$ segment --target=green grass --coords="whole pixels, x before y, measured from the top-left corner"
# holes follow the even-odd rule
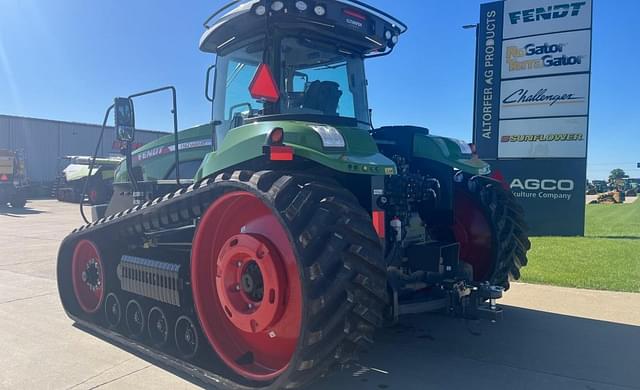
[[[532,237],[532,248],[529,254],[529,264],[522,272],[522,282],[592,289],[632,292],[640,292],[640,200],[633,204],[617,205],[587,205],[586,216],[586,237]]]

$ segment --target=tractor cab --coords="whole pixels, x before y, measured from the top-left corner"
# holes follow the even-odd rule
[[[212,115],[219,123],[217,130],[217,144],[221,141],[229,130],[250,123],[268,120],[295,120],[335,125],[370,128],[370,116],[367,99],[364,59],[390,53],[398,42],[400,35],[408,29],[403,23],[379,10],[356,1],[341,0],[322,2],[307,0],[292,1],[255,0],[234,2],[211,16],[204,25],[207,29],[200,42],[201,51],[217,54]],[[230,7],[235,7],[223,15]]]

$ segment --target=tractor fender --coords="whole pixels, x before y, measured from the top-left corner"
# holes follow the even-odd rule
[[[451,138],[431,135],[428,129],[414,126],[390,126],[377,129],[373,132],[374,139],[387,155],[397,154],[412,159],[417,158],[436,162],[445,165],[472,175],[487,175],[492,172],[489,164],[479,159],[473,154],[469,145],[463,141]]]
[[[344,147],[325,147],[321,137],[315,128],[327,125],[295,121],[271,121],[254,123],[236,128],[229,131],[217,151],[211,153],[206,156],[196,176],[196,181],[240,165],[244,162],[259,158],[264,156],[264,147],[267,143],[267,139],[272,130],[281,127],[284,131],[284,145],[291,147],[295,157],[299,157],[309,160],[333,170],[345,173],[368,175],[394,175],[397,171],[395,163],[380,153],[374,140],[366,130],[347,127],[331,127],[341,135],[345,142]]]
[[[414,140],[413,155],[416,157],[434,161],[447,165],[464,172],[473,175],[487,175],[491,173],[490,165],[486,162],[479,159],[472,154],[469,145],[460,140],[432,135],[416,134]]]

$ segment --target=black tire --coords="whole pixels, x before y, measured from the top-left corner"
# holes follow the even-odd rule
[[[531,246],[527,232],[528,228],[524,219],[524,211],[510,191],[504,188],[500,182],[485,178],[480,177],[457,184],[455,190],[468,192],[482,211],[491,228],[492,246],[492,259],[491,272],[488,280],[491,284],[501,286],[508,290],[510,286],[510,281],[520,280],[520,269],[528,264],[527,253]]]
[[[14,208],[19,209],[23,209],[26,205],[27,201],[25,197],[22,194],[18,193],[10,200],[10,205]]]
[[[219,175],[213,185],[226,191],[242,190],[255,194],[279,216],[283,225],[290,235],[300,270],[304,305],[307,311],[302,313],[302,327],[298,345],[287,370],[271,384],[270,388],[297,388],[302,387],[323,375],[333,366],[356,359],[358,351],[372,343],[375,329],[382,325],[383,312],[388,302],[386,290],[386,276],[382,248],[369,215],[357,202],[356,198],[342,187],[319,179],[267,171],[255,173],[242,171]]]

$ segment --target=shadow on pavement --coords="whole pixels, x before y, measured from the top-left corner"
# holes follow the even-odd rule
[[[373,349],[362,356],[360,364],[350,366],[332,374],[309,389],[315,390],[338,389],[378,390],[383,389],[463,389],[640,389],[640,327],[505,306],[505,319],[497,323],[467,321],[434,314],[405,317],[399,325],[379,331]],[[202,384],[186,375],[167,369],[198,386]],[[154,361],[129,350],[143,359],[167,368],[162,362]]]
[[[493,324],[487,322],[473,323],[437,315],[419,315],[406,318],[397,327],[379,332],[375,346],[362,360],[362,365],[331,375],[325,382],[313,387],[314,390],[327,389],[445,389],[475,388],[480,389],[640,389],[640,327],[626,325],[505,306],[504,321]]]
[[[5,216],[17,218],[22,218],[27,215],[34,215],[38,214],[47,213],[44,211],[27,207],[20,209],[21,208],[16,208],[5,206],[0,206],[0,216]]]

